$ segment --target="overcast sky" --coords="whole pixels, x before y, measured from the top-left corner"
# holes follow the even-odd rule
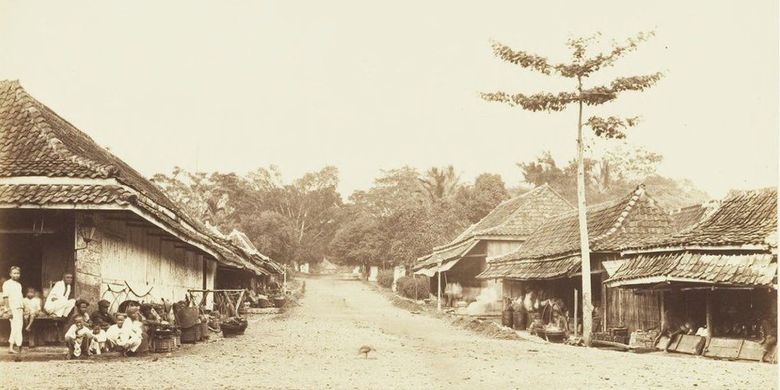
[[[480,100],[478,92],[498,90],[530,92],[570,88],[572,83],[528,72],[492,57],[490,42],[496,40],[561,60],[567,59],[566,38],[600,31],[605,42],[654,28],[658,36],[591,83],[617,76],[664,71],[666,76],[657,87],[641,94],[625,95],[619,102],[605,106],[598,113],[642,115],[643,123],[629,134],[629,142],[663,154],[662,174],[689,178],[716,198],[729,189],[776,185],[778,156],[778,1],[522,2],[389,1],[384,3],[353,1],[112,2],[0,1],[0,78],[19,79],[29,92],[147,176],[178,166],[191,169],[244,172],[260,166],[278,164],[287,179],[332,163],[341,171],[341,193],[369,187],[380,170],[409,165],[421,168],[453,164],[466,181],[483,172],[500,173],[508,185],[517,185],[522,177],[516,165],[549,149],[557,159],[568,160],[575,155],[576,112],[532,113]]]

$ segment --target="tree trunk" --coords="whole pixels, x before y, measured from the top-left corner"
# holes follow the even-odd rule
[[[583,103],[581,99],[578,103],[579,108],[578,121],[577,154],[577,199],[580,239],[581,261],[582,299],[583,341],[586,346],[591,346],[592,326],[591,278],[590,257],[588,235],[588,230],[586,212],[585,187],[583,148],[583,129],[582,117]],[[581,96],[582,90],[581,78],[578,77],[578,90]]]

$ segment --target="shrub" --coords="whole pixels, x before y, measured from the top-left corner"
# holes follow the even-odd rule
[[[387,288],[391,288],[394,280],[394,273],[392,269],[388,270],[380,270],[377,275],[377,283],[381,286]]]
[[[397,283],[398,291],[402,296],[413,299],[419,300],[428,298],[430,295],[430,287],[429,278],[425,276],[421,276],[406,276],[399,278]]]

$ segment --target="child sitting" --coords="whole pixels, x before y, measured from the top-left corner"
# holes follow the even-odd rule
[[[94,324],[92,331],[92,337],[89,349],[92,354],[99,355],[104,351],[107,351],[107,345],[106,347],[107,337],[107,331],[104,331],[99,324]]]
[[[42,310],[42,301],[37,291],[33,288],[27,288],[26,296],[23,300],[24,319],[27,324],[25,330],[29,332],[34,321],[36,317],[43,313]]]
[[[122,350],[122,353],[128,347],[130,339],[130,330],[124,327],[126,316],[124,313],[117,313],[115,317],[115,323],[108,328],[105,333],[107,342],[110,348]]]
[[[82,316],[78,315],[73,318],[73,323],[65,334],[65,341],[68,348],[68,359],[81,356],[82,350],[85,350],[89,356],[89,347],[91,340],[91,331],[84,323],[84,319]]]

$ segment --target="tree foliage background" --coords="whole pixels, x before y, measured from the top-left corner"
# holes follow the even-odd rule
[[[413,263],[418,257],[431,253],[433,247],[448,243],[470,225],[476,223],[501,202],[546,182],[572,202],[576,197],[576,167],[574,161],[558,162],[547,152],[534,159],[518,163],[518,176],[511,179],[516,185],[509,189],[499,174],[483,173],[470,182],[463,182],[453,166],[431,168],[423,171],[410,167],[382,171],[370,188],[353,192],[345,201],[337,191],[338,169],[329,166],[287,182],[277,167],[259,168],[246,174],[190,172],[177,167],[171,174],[157,174],[151,179],[191,215],[227,234],[234,228],[245,232],[261,252],[280,262],[316,263],[327,257],[333,262],[346,265],[371,265],[388,266]],[[646,150],[623,145],[592,153],[586,164],[588,198],[593,204],[623,196],[639,183],[645,183],[653,197],[670,210],[707,200],[708,196],[686,180],[676,180],[659,175],[655,170],[663,157]]]

